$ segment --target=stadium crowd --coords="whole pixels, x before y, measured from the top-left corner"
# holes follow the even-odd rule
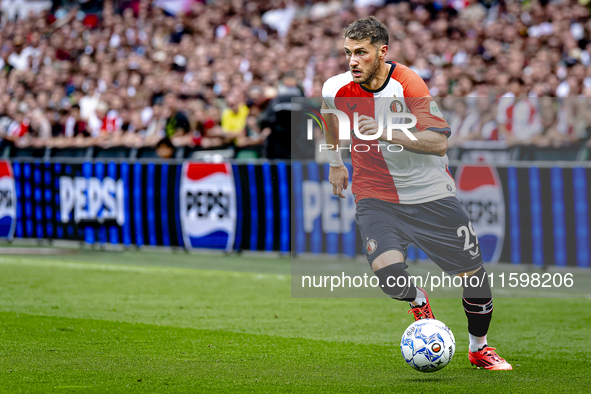
[[[373,14],[386,25],[391,34],[388,58],[410,66],[428,83],[432,96],[438,99],[454,132],[449,144],[460,145],[469,140],[501,140],[508,145],[521,144],[556,146],[589,140],[591,113],[587,97],[591,97],[591,23],[588,0],[536,1],[415,0],[386,3],[382,0],[328,1],[253,1],[235,0],[208,2],[185,0],[185,9],[172,12],[157,5],[164,2],[103,0],[98,13],[85,12],[77,7],[55,9],[4,22],[0,31],[0,135],[4,142],[19,147],[105,147],[186,146],[197,150],[230,148],[243,157],[284,157],[290,153],[271,148],[282,141],[270,103],[280,97],[300,96],[320,97],[324,80],[348,69],[341,46],[344,28],[355,19]]]

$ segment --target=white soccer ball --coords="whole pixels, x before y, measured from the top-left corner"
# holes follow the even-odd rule
[[[453,333],[445,324],[438,320],[434,319],[422,319],[413,323],[407,328],[402,336],[401,343],[401,352],[404,359],[408,365],[420,372],[433,372],[444,368],[451,360],[455,351],[455,339]]]

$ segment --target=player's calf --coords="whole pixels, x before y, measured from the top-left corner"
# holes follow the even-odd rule
[[[492,319],[493,303],[492,293],[488,279],[487,271],[482,267],[472,275],[466,276],[463,282],[464,289],[463,294],[463,304],[466,315],[468,319],[469,342],[469,361],[474,365],[490,370],[511,370],[512,366],[495,352],[495,348],[489,347],[487,343],[487,333]]]
[[[374,272],[379,279],[380,287],[384,293],[394,299],[403,300],[410,302],[416,301],[417,293],[417,289],[411,279],[410,276],[406,270],[407,266],[405,263],[400,262],[400,263],[391,264],[379,269]]]
[[[486,337],[492,317],[493,306],[492,293],[485,269],[482,267],[471,276],[465,276],[463,283],[464,288],[462,301],[468,321],[468,327],[470,342],[470,350],[474,352],[483,349],[486,345]]]
[[[384,293],[394,299],[408,301],[412,309],[408,312],[414,314],[415,320],[430,318],[434,318],[428,299],[426,291],[415,286],[406,269],[408,266],[401,262],[387,265],[383,263],[377,264],[375,268],[381,267],[374,272],[379,279],[380,287]]]

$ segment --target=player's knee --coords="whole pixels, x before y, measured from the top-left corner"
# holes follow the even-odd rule
[[[467,276],[468,277],[472,276],[478,272],[482,269],[484,268],[482,267],[479,268],[474,270],[473,270],[460,273],[456,274],[456,276],[463,277]]]
[[[493,303],[492,294],[486,270],[482,267],[477,270],[472,275],[466,276],[463,282],[464,291],[463,292],[463,302],[464,308],[467,313],[488,314],[492,312],[493,308]]]
[[[383,268],[376,270],[375,273],[379,280],[379,284],[382,291],[391,297],[397,299],[404,299],[408,294],[410,289],[415,287],[414,286],[406,269],[408,267],[403,263],[397,263],[395,264],[391,264]]]
[[[376,257],[373,261],[371,265],[372,270],[375,272],[386,267],[396,264],[404,264],[404,255],[400,251],[396,250],[389,250]]]

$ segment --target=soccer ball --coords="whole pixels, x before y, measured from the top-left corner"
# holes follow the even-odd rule
[[[455,351],[455,339],[453,333],[445,324],[438,320],[434,319],[422,319],[413,323],[407,328],[402,336],[401,343],[401,352],[404,359],[408,365],[420,372],[433,372],[444,368],[451,360]]]

